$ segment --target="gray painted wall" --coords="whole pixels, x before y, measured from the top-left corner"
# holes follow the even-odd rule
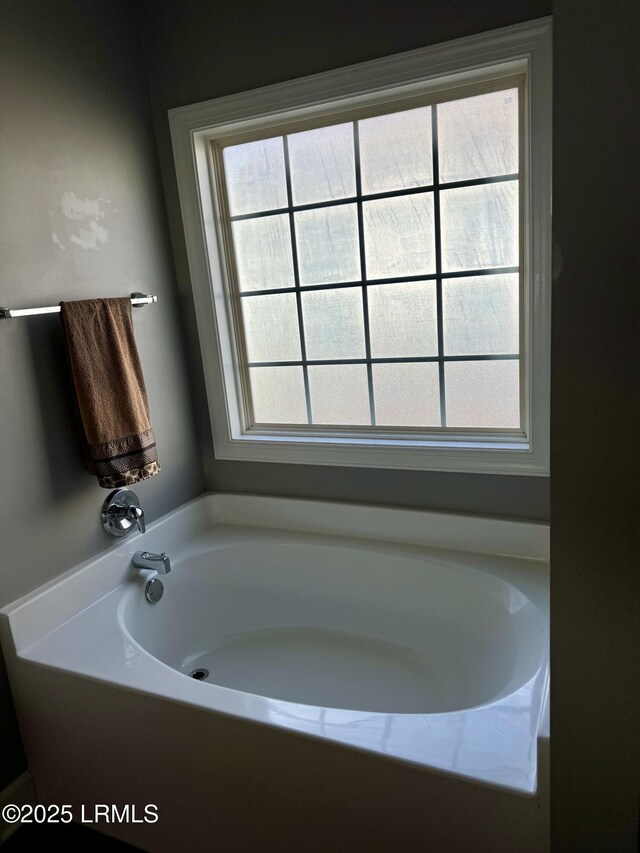
[[[125,294],[137,289],[159,294],[158,305],[135,311],[136,336],[146,378],[162,473],[136,487],[150,521],[201,492],[205,486],[194,422],[158,168],[144,78],[139,65],[136,32],[127,0],[8,0],[1,0],[0,13],[0,304],[16,307],[56,304],[59,300]],[[99,510],[106,493],[82,468],[58,316],[3,321],[0,325],[0,605],[10,601],[112,544],[99,525]],[[0,671],[0,790],[24,768],[3,667]],[[69,219],[65,214],[66,193],[96,201],[104,217],[97,222],[107,240],[91,246],[90,220]]]
[[[205,396],[167,120],[168,109],[455,38],[550,14],[551,0],[499,0],[487,4],[466,0],[446,2],[401,0],[392,4],[360,0],[300,4],[297,0],[238,0],[232,3],[214,3],[197,0],[179,4],[172,0],[150,0],[141,5],[140,27],[144,45],[175,259],[190,348],[189,353],[198,402],[198,420],[208,486],[216,490],[378,503],[544,520],[549,516],[549,478],[451,474],[223,461],[215,461],[205,402]]]
[[[551,714],[552,830],[555,850],[630,853],[638,849],[640,737],[640,597],[638,473],[639,387],[638,237],[639,227],[638,100],[639,6],[636,0],[556,0],[554,11],[554,231],[558,255],[553,297],[552,394],[552,499],[551,530],[552,672]]]

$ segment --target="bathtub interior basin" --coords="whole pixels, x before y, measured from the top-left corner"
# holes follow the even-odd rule
[[[215,685],[246,693],[306,705],[380,713],[429,714],[463,710],[491,703],[517,690],[535,675],[545,655],[545,635],[543,615],[524,593],[505,581],[451,560],[424,559],[388,549],[300,542],[264,542],[220,549],[185,559],[165,580],[166,593],[159,605],[149,606],[136,588],[120,604],[121,624],[136,644],[173,669],[202,682],[203,691]]]

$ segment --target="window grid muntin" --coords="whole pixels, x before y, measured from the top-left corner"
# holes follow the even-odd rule
[[[305,362],[295,361],[246,362],[248,367],[291,366],[318,365],[365,364],[369,362],[373,364],[436,362],[440,361],[449,362],[474,361],[497,361],[518,360],[520,355],[516,353],[506,354],[491,354],[448,356],[441,356],[373,357],[369,359],[364,358],[330,359],[310,359]]]
[[[321,202],[309,203],[265,210],[242,214],[229,215],[229,221],[239,221],[285,214],[291,211],[297,212],[353,204],[357,204],[359,199],[363,202],[433,192],[435,188],[435,182],[428,185],[380,192],[327,200]],[[520,176],[516,172],[503,175],[441,183],[437,185],[440,190],[445,190],[512,181],[518,181]],[[433,105],[431,109],[435,109],[437,105]]]
[[[433,184],[375,193],[362,194],[361,185],[358,122],[368,115],[360,115],[352,119],[356,181],[356,196],[298,205],[293,204],[287,137],[299,131],[290,127],[281,131],[285,164],[288,207],[227,216],[230,222],[284,214],[289,215],[295,287],[241,292],[237,276],[233,277],[236,298],[295,292],[296,296],[302,360],[277,362],[247,362],[243,327],[240,338],[244,368],[245,408],[247,412],[247,429],[272,428],[278,431],[305,428],[329,432],[333,430],[351,432],[358,429],[372,429],[377,433],[389,433],[389,426],[376,429],[374,388],[372,370],[373,364],[396,363],[438,362],[441,427],[393,427],[395,433],[453,433],[522,434],[526,401],[523,324],[523,274],[524,232],[522,184],[524,133],[524,87],[521,80],[515,81],[506,79],[482,90],[468,93],[457,93],[431,101]],[[443,183],[439,183],[437,116],[437,104],[472,97],[491,91],[507,91],[514,88],[518,91],[519,172]],[[444,272],[442,266],[440,191],[512,181],[518,181],[518,235],[519,265]],[[444,356],[444,343],[442,299],[442,279],[509,274],[517,273],[519,277],[520,336],[518,353]],[[427,274],[366,280],[366,259],[362,207],[365,201],[428,193],[432,191],[434,200],[434,236],[437,272]],[[369,286],[435,280],[437,301],[438,356],[381,358],[371,358],[367,291]],[[520,422],[518,427],[446,427],[446,412],[445,363],[460,361],[512,361],[520,361],[519,404]],[[357,212],[361,280],[355,281],[301,285],[297,257],[295,212],[355,204]],[[366,351],[365,359],[306,359],[301,293],[305,291],[338,289],[358,287],[362,290]],[[365,364],[367,368],[371,423],[358,426],[313,424],[307,366]],[[303,372],[308,424],[267,423],[255,422],[248,368],[300,366]],[[420,105],[391,107],[387,111],[369,115],[384,115],[415,108]],[[333,119],[315,126],[322,127],[345,122]],[[237,139],[224,141],[223,146],[240,144],[244,141]],[[235,263],[235,247],[231,239],[231,245]],[[257,138],[271,138],[268,133]],[[243,325],[241,311],[238,316]]]
[[[292,188],[288,142],[288,136],[283,134],[283,150],[285,169],[286,190],[287,194],[293,269],[294,273],[294,291],[296,295],[297,312],[302,364],[307,420],[308,424],[312,423],[309,381],[306,354],[306,349],[301,294],[299,268],[297,250],[297,243],[293,205]],[[251,408],[253,411],[253,405],[251,400]]]
[[[376,426],[375,397],[371,356],[370,327],[369,320],[368,295],[366,283],[367,275],[362,192],[360,146],[358,121],[353,121],[353,135],[357,206],[358,231],[360,262],[362,285],[362,300],[365,341],[365,349],[371,426]]]
[[[440,205],[438,130],[438,122],[437,105],[433,105],[431,109],[432,155],[434,210],[434,231],[436,274],[436,298],[439,386],[440,414],[440,427],[444,429],[447,425],[446,416],[446,391],[444,361],[444,341],[442,283],[442,259]]]
[[[438,277],[436,273],[407,276],[400,276],[371,279],[364,282],[360,280],[344,282],[314,284],[302,286],[301,291],[304,292],[316,290],[331,289],[360,288],[364,283],[368,287],[374,287],[380,285],[410,283],[428,281],[435,281]],[[521,271],[518,266],[511,266],[457,271],[444,272],[439,276],[443,279],[488,276],[506,274],[517,274]],[[245,291],[238,294],[242,299],[249,298],[256,296],[296,292],[294,287]]]

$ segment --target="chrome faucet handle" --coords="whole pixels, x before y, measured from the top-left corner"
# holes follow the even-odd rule
[[[126,517],[132,524],[136,524],[141,533],[145,533],[146,529],[145,517],[144,512],[140,506],[130,505],[126,512]]]
[[[143,534],[146,529],[144,514],[137,496],[131,489],[125,487],[116,490],[109,495],[104,502],[101,515],[103,526],[108,533],[116,537],[123,537],[137,529]]]

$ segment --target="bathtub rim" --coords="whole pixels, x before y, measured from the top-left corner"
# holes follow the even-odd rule
[[[147,526],[146,534],[134,533],[121,542],[109,542],[105,533],[105,549],[2,607],[0,616],[9,618],[17,650],[25,648],[129,580],[131,576],[130,560],[135,551],[140,549],[160,551],[180,547],[189,536],[198,535],[214,526],[236,526],[288,531],[403,544],[420,548],[513,558],[536,564],[547,576],[549,568],[550,530],[546,523],[360,504],[213,492],[205,492],[157,519]]]

